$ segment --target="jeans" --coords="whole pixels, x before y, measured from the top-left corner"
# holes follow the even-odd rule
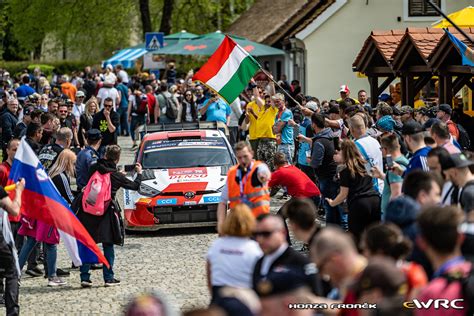
[[[117,128],[117,135],[119,136],[123,134],[124,132],[127,136],[129,134],[128,117],[127,119],[128,113],[128,108],[126,107],[119,107],[117,111],[117,112],[119,116],[119,121],[120,123],[118,127]]]
[[[284,153],[289,164],[293,164],[293,159],[295,147],[294,144],[283,144],[283,143],[279,145],[277,151],[280,152]]]
[[[106,258],[110,265],[110,269],[103,265],[103,275],[104,281],[110,281],[114,279],[114,276],[113,267],[115,255],[114,250],[114,245],[112,244],[105,244],[103,243],[102,245],[105,258]],[[84,263],[80,268],[80,275],[81,281],[90,281],[90,270],[91,264]]]
[[[331,207],[326,200],[326,198],[333,199],[338,195],[339,186],[336,182],[331,179],[325,179],[319,178],[319,188],[321,192],[323,199],[323,207],[325,211],[326,215],[326,223],[331,224],[336,224],[341,226],[346,231],[348,227],[347,215],[344,211],[341,205]]]
[[[159,119],[159,123],[162,124],[168,124],[175,123],[176,120],[175,119],[171,119],[166,116],[166,114],[161,114],[163,115],[160,115]]]
[[[44,243],[46,256],[48,278],[56,277],[56,271],[57,249],[57,244],[52,244]],[[22,248],[19,255],[19,261],[20,269],[23,269],[24,266],[28,257],[32,251],[38,243],[33,237],[28,237]]]
[[[130,135],[133,142],[137,141],[136,140],[136,129],[140,126],[145,124],[145,117],[141,115],[140,116],[136,115],[138,116],[132,116],[131,118]],[[142,136],[143,138],[143,135]]]
[[[237,142],[238,138],[238,126],[231,126],[233,127],[228,127],[229,133],[229,141],[232,149]]]

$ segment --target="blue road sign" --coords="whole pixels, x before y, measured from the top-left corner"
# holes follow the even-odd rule
[[[146,50],[151,51],[155,51],[163,47],[164,43],[164,33],[160,32],[151,32],[145,34],[145,46]]]

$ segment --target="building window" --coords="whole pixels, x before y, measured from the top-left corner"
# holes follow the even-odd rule
[[[439,13],[434,10],[425,0],[408,0],[408,16],[411,17],[440,17]],[[431,0],[439,7],[441,7],[441,0]]]

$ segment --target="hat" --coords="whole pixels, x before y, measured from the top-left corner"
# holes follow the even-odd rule
[[[394,106],[392,107],[393,115],[397,116],[401,116],[402,114],[399,107]]]
[[[442,111],[449,115],[453,114],[452,113],[452,107],[450,105],[446,104],[440,104],[438,108],[439,111]]]
[[[405,114],[413,114],[414,110],[411,106],[407,105],[401,107],[400,111],[402,115]]]
[[[313,101],[310,101],[306,103],[306,107],[311,110],[313,111],[317,111],[318,107],[318,104],[317,103]]]
[[[391,99],[391,96],[390,95],[386,93],[382,93],[379,97],[379,99],[378,97],[379,101],[381,101],[385,102],[390,99]]]
[[[394,130],[395,125],[395,121],[390,115],[386,115],[382,117],[376,122],[376,126],[380,129],[384,131],[390,132]]]
[[[420,123],[416,122],[417,121],[410,120],[403,125],[402,130],[402,135],[411,135],[419,133],[423,131],[423,129]]]
[[[265,278],[258,280],[256,284],[256,292],[261,297],[270,296],[289,292],[307,286],[306,280],[307,280],[308,275],[304,272],[313,268],[316,272],[316,267],[313,263],[303,266],[295,266],[283,265],[274,267]]]
[[[375,289],[380,289],[384,296],[405,295],[407,290],[406,278],[402,270],[397,267],[393,259],[379,257],[381,258],[373,258],[364,270],[356,282],[352,287],[358,298],[364,291]]]
[[[339,92],[342,93],[344,93],[349,94],[350,92],[350,91],[347,85],[341,85],[340,88]]]
[[[433,124],[441,122],[442,121],[436,118],[429,118],[423,125],[423,129],[426,130],[432,127]]]
[[[452,154],[450,157],[450,163],[448,163],[448,165],[446,169],[453,168],[461,168],[468,167],[472,165],[474,165],[474,161],[470,160],[465,154],[461,153],[456,153],[458,154]]]
[[[102,139],[102,137],[101,132],[97,129],[89,129],[86,134],[86,138],[89,140],[97,140]]]

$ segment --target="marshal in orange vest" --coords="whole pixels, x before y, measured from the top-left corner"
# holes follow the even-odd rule
[[[257,217],[262,214],[270,213],[270,197],[267,184],[257,187],[253,186],[251,180],[253,175],[257,170],[258,166],[263,163],[259,161],[253,161],[250,171],[241,179],[241,183],[237,183],[236,179],[238,172],[238,165],[231,167],[228,173],[227,179],[228,195],[231,210],[238,204],[241,203],[247,204],[252,211],[253,215]]]

